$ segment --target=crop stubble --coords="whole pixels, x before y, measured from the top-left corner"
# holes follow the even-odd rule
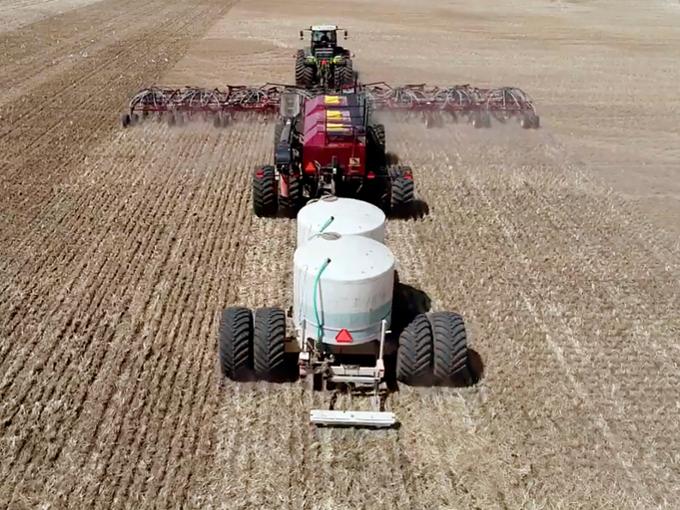
[[[123,133],[115,132],[115,119],[95,111],[119,111],[119,101],[141,81],[147,83],[173,63],[164,63],[228,6],[207,1],[189,8],[174,2],[141,4],[142,13],[162,9],[168,21],[120,16],[121,32],[94,45],[87,43],[94,25],[132,5],[121,0],[66,13],[54,27],[59,46],[38,37],[23,47],[18,32],[0,35],[8,53],[11,85],[27,84],[22,110],[3,103],[1,179],[9,199],[0,205],[1,290],[0,406],[0,504],[21,507],[48,501],[62,507],[176,506],[239,508],[493,508],[548,504],[554,507],[672,507],[679,501],[676,436],[678,304],[678,249],[584,169],[547,132],[531,133],[510,129],[481,133],[463,126],[427,131],[419,125],[388,123],[388,143],[414,168],[419,195],[431,206],[431,216],[421,221],[395,221],[388,224],[388,242],[397,255],[402,280],[429,293],[435,309],[455,309],[465,314],[475,348],[486,363],[484,379],[474,388],[403,389],[388,401],[404,425],[397,432],[315,431],[307,425],[308,410],[325,402],[296,385],[218,383],[214,343],[217,311],[226,304],[290,305],[295,222],[253,219],[249,205],[249,169],[270,157],[271,126],[246,123],[218,132],[206,126],[179,131],[152,124]],[[145,60],[144,72],[130,73],[130,61],[150,44],[157,59]],[[93,52],[91,59],[76,63],[59,57],[78,50]],[[82,37],[67,34],[71,22],[83,28]],[[57,92],[57,104],[45,104],[42,97]]]

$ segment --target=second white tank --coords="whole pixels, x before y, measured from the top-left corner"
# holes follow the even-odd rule
[[[308,204],[299,211],[297,217],[297,246],[300,247],[322,231],[338,233],[342,235],[358,235],[374,239],[381,243],[385,243],[385,228],[386,216],[381,209],[367,202],[349,198],[330,196],[326,196]]]
[[[294,296],[293,317],[296,327],[303,330],[304,337],[323,341],[324,343],[349,346],[379,339],[382,319],[390,326],[394,281],[395,260],[391,251],[382,243],[363,236],[343,236],[329,232],[318,236],[298,248],[294,255]]]

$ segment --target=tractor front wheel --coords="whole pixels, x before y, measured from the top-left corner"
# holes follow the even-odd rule
[[[253,198],[253,210],[257,217],[270,217],[275,215],[278,209],[277,198],[277,192],[275,170],[273,166],[263,166],[255,169],[253,176],[252,188]]]
[[[414,184],[410,167],[399,167],[390,171],[390,206],[394,212],[413,203],[415,197],[414,188]]]
[[[285,314],[283,310],[275,308],[261,308],[254,311],[254,334],[253,338],[254,366],[256,376],[260,379],[268,381],[281,381],[286,375],[285,345],[286,325]]]
[[[253,323],[251,310],[241,307],[230,307],[223,311],[220,319],[219,330],[219,355],[221,371],[224,376],[233,380],[245,380],[252,368],[252,357]]]

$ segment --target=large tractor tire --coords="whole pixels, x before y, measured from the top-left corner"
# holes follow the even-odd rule
[[[252,190],[253,198],[253,210],[257,217],[270,217],[275,215],[278,209],[277,194],[277,185],[275,175],[275,170],[273,166],[264,166],[255,170],[253,174]]]
[[[254,366],[256,376],[260,379],[273,382],[283,380],[286,375],[285,340],[286,328],[285,311],[275,308],[261,308],[254,311],[254,334],[253,338]]]
[[[296,55],[295,68],[295,80],[296,86],[304,86],[302,82],[304,73],[305,63],[305,56],[303,50],[298,50]]]
[[[290,218],[295,218],[302,204],[302,181],[300,176],[293,175],[289,175],[285,178],[287,179],[288,192],[288,196],[286,197],[279,196],[279,203],[285,210],[286,215]]]
[[[303,50],[298,50],[296,55],[295,72],[295,80],[296,86],[307,89],[312,87],[314,84],[314,68],[305,64],[305,55]]]
[[[412,175],[409,167],[398,167],[390,170],[390,206],[393,211],[396,211],[412,204],[415,198],[414,185],[412,177],[406,177]]]
[[[230,307],[223,311],[220,319],[219,330],[219,357],[222,374],[226,377],[233,380],[246,380],[253,366],[252,346],[253,334],[253,323],[251,311],[242,307]]]
[[[453,312],[433,312],[428,314],[433,334],[433,371],[435,382],[441,384],[447,384],[453,382],[462,382],[467,385],[472,381],[468,361],[467,337],[463,317]]]
[[[355,75],[353,69],[353,65],[351,60],[347,59],[344,64],[335,67],[333,76],[335,88],[340,89],[346,87],[353,87],[355,83]]]
[[[426,314],[419,314],[405,327],[400,336],[397,357],[396,373],[398,381],[411,386],[429,385],[432,381],[433,347],[433,337],[431,324]]]
[[[374,134],[377,145],[384,151],[386,144],[385,126],[382,124],[375,124],[371,127]]]

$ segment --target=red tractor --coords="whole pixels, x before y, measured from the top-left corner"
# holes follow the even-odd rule
[[[357,197],[376,204],[389,213],[409,207],[414,199],[413,175],[409,167],[396,165],[396,158],[385,152],[385,127],[371,119],[369,102],[364,92],[339,95],[323,95],[307,98],[300,94],[288,93],[281,96],[280,118],[275,129],[275,143],[274,164],[257,167],[253,175],[253,206],[255,214],[260,217],[275,216],[280,210],[293,218],[305,200],[328,194]]]

